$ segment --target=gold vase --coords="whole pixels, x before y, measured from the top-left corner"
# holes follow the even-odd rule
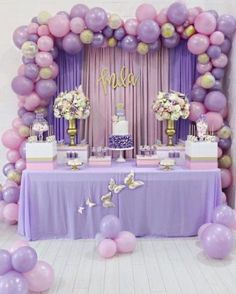
[[[167,146],[174,146],[173,139],[174,136],[176,132],[175,129],[175,124],[174,120],[167,120],[167,126],[166,133],[168,137],[168,141]]]
[[[70,137],[70,142],[69,146],[75,146],[76,144],[76,138],[77,132],[76,123],[76,119],[73,119],[69,120],[69,125],[67,131],[67,132]]]

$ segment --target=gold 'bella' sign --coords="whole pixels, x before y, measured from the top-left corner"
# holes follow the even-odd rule
[[[112,89],[116,89],[120,87],[122,87],[126,88],[129,86],[136,86],[138,79],[138,78],[134,73],[130,72],[129,71],[127,67],[123,66],[120,70],[119,74],[115,73],[110,73],[108,68],[106,68],[102,69],[101,73],[97,81],[97,82],[102,84],[102,87],[105,95],[107,95],[108,90],[108,86],[111,86]]]

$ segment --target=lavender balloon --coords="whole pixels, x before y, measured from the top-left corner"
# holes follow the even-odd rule
[[[28,40],[28,27],[26,26],[21,26],[19,27],[14,31],[13,36],[13,40],[15,45],[19,48],[21,48],[24,43]]]
[[[218,144],[219,147],[223,150],[229,150],[232,144],[232,142],[231,138],[225,139],[221,139],[223,138],[219,139]]]
[[[206,228],[202,234],[201,243],[202,246],[204,251],[209,257],[217,259],[223,259],[229,255],[233,248],[234,244],[234,239],[231,230],[223,225],[219,224],[211,224]]]
[[[227,102],[225,95],[222,92],[218,91],[211,91],[206,95],[204,103],[207,109],[211,111],[218,112],[222,110],[226,106]]]
[[[207,52],[208,56],[213,59],[215,59],[219,57],[220,57],[221,53],[221,48],[218,46],[212,45],[208,48]]]
[[[37,262],[37,255],[36,251],[32,248],[28,246],[18,248],[16,251],[13,252],[12,257],[12,267],[17,271],[21,273],[24,273],[29,271],[33,269]]]
[[[91,30],[95,32],[98,32],[104,29],[106,26],[108,22],[108,18],[105,10],[101,8],[97,7],[91,9],[86,13],[85,18],[85,20],[87,27]]]
[[[200,87],[195,87],[197,88],[194,88],[191,92],[190,96],[192,101],[203,102],[207,93],[207,92],[204,88]]]
[[[15,169],[15,165],[12,163],[8,163],[4,165],[2,170],[4,175],[7,176],[7,175],[10,170],[14,170]]]
[[[115,238],[121,230],[121,226],[120,221],[116,216],[112,215],[108,215],[104,217],[103,217],[100,224],[100,231],[102,235],[106,238]]]
[[[62,41],[63,43],[63,38],[56,38],[54,41],[58,49],[63,49],[63,44]]]
[[[63,38],[62,42],[62,46],[64,50],[68,53],[72,55],[79,53],[82,49],[83,48],[83,44],[80,40],[80,39],[77,35],[73,33],[69,33]]]
[[[11,254],[6,250],[0,249],[0,276],[1,276],[5,274],[11,270],[12,269],[11,262]]]
[[[178,33],[174,33],[174,35],[170,38],[162,38],[162,42],[165,47],[171,49],[171,48],[175,48],[179,43],[180,41],[180,37]]]
[[[223,89],[222,81],[216,80],[215,83],[215,85],[210,89],[218,91],[222,91]]]
[[[222,53],[226,53],[225,54],[229,53],[232,47],[232,42],[227,38],[226,38],[220,47],[221,47],[221,48]]]
[[[37,17],[33,17],[31,20],[32,24],[33,23],[39,24],[38,19]]]
[[[39,68],[36,64],[32,63],[28,64],[26,64],[24,70],[24,76],[32,80],[33,81],[37,79],[39,72]]]
[[[34,86],[33,82],[29,79],[23,76],[18,76],[14,78],[11,85],[14,92],[19,95],[27,95],[31,94],[34,88]]]
[[[69,12],[68,14],[66,11],[65,11],[60,11],[56,14],[59,15],[61,15],[66,16],[69,20],[70,18]]]
[[[99,33],[95,33],[94,36],[92,43],[92,46],[96,48],[101,47],[103,46],[105,39],[103,35],[104,34]]]
[[[207,12],[212,14],[216,19],[217,20],[219,16],[220,15],[216,12],[218,11],[212,10],[208,10]]]
[[[149,43],[147,44],[153,43],[157,40],[160,35],[160,28],[158,24],[155,21],[151,20],[144,20],[138,25],[137,32],[138,37],[142,42]]]
[[[230,228],[234,222],[235,218],[235,213],[233,209],[228,206],[224,204],[216,207],[213,213],[213,222],[215,223],[224,225]]]
[[[20,193],[20,191],[18,187],[10,187],[6,189],[3,192],[3,198],[5,202],[10,203],[17,203],[19,199]]]
[[[213,76],[218,80],[222,79],[223,78],[225,74],[225,70],[222,68],[214,68],[212,71]]]
[[[30,34],[28,38],[28,40],[33,42],[36,43],[37,43],[37,42],[39,38],[40,37],[36,34]]]
[[[136,50],[138,43],[136,37],[128,35],[124,37],[121,42],[122,47],[125,51],[130,52],[134,52]]]
[[[23,114],[21,118],[24,125],[29,126],[31,126],[32,125],[34,120],[35,120],[35,115],[36,117],[35,113],[31,112],[27,112]]]
[[[222,32],[226,35],[230,35],[234,33],[236,29],[236,21],[234,17],[230,15],[225,15],[227,14],[220,16],[217,23],[217,30],[218,30]]]
[[[188,17],[188,11],[185,5],[181,3],[177,2],[176,2],[169,6],[167,13],[167,16],[170,22],[174,24],[179,26],[180,25],[184,24]]]
[[[59,52],[57,47],[54,47],[51,51],[52,56],[54,60],[58,57]]]
[[[14,271],[11,271],[6,274],[0,277],[0,293],[3,294],[28,294],[28,285],[26,280],[21,274]]]
[[[102,31],[102,32],[105,37],[109,38],[113,36],[113,29],[108,26]]]
[[[57,85],[55,81],[51,79],[47,79],[49,80],[40,80],[36,83],[35,90],[36,92],[40,97],[45,99],[50,98],[56,94],[57,89]]]
[[[158,40],[153,43],[149,44],[149,50],[152,51],[156,51],[160,50],[161,46],[161,42],[159,38]]]
[[[78,17],[85,18],[86,13],[90,10],[89,9],[86,5],[82,4],[76,4],[78,5],[74,5],[71,10],[70,12],[70,16],[71,18]]]
[[[35,58],[27,58],[24,56],[22,57],[22,61],[26,66],[26,64],[35,63]]]
[[[126,34],[125,29],[123,27],[119,27],[121,28],[116,29],[114,33],[114,37],[119,41],[119,40],[123,39],[123,38]]]

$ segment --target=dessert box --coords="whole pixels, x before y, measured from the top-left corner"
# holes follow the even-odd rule
[[[89,159],[89,166],[94,167],[107,167],[111,166],[111,156],[97,157],[99,156],[91,156]]]
[[[62,144],[58,144],[57,147],[57,158],[58,164],[62,165],[67,163],[67,152],[76,152],[78,155],[78,159],[82,161],[84,164],[88,163],[89,151],[89,145],[87,144],[81,144],[74,146],[70,146]]]
[[[148,155],[150,156],[137,155],[136,158],[136,165],[141,167],[148,166],[158,166],[160,160],[159,160],[157,155]]]

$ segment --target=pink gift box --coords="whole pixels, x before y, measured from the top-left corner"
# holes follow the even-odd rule
[[[26,162],[26,169],[31,170],[54,170],[56,168],[57,164],[55,160],[54,161],[46,162]]]
[[[94,167],[107,167],[111,166],[111,156],[99,157],[97,157],[93,156],[89,158],[89,166]]]
[[[218,168],[218,164],[217,161],[192,161],[187,159],[185,163],[185,165],[188,169],[197,170],[209,170],[216,169]]]

